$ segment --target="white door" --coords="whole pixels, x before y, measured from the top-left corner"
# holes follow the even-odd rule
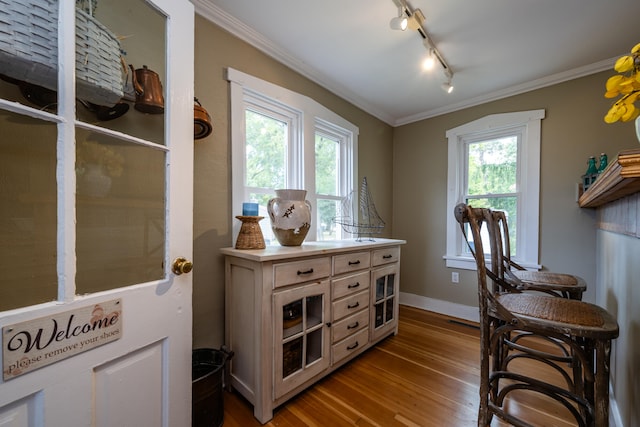
[[[192,258],[193,87],[194,6],[187,0],[14,0],[0,22],[0,34],[21,38],[19,27],[32,32],[27,41],[0,39],[0,304],[2,339],[0,391],[0,426],[172,426],[181,427],[191,425],[192,276],[189,263]],[[133,91],[132,75],[137,75],[138,92]]]

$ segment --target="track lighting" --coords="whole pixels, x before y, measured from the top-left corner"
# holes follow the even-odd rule
[[[408,19],[404,14],[404,10],[401,6],[398,9],[398,16],[391,19],[390,24],[391,29],[405,31],[408,26]]]
[[[390,23],[391,28],[404,30],[407,28],[417,31],[420,36],[423,40],[423,46],[427,49],[428,53],[422,64],[423,69],[427,70],[432,69],[437,60],[442,67],[447,80],[442,86],[447,93],[451,93],[453,90],[452,80],[453,76],[453,72],[437,48],[427,32],[423,24],[425,20],[425,16],[419,8],[414,10],[408,5],[406,0],[392,0],[398,8],[398,16],[393,18]]]
[[[425,16],[424,15],[420,9],[417,9],[409,16],[408,21],[408,27],[412,30],[417,30],[421,28],[425,20]]]
[[[453,73],[449,68],[445,68],[444,72],[446,77],[447,77],[447,81],[442,85],[443,89],[444,90],[449,94],[453,92],[454,86],[452,85]]]

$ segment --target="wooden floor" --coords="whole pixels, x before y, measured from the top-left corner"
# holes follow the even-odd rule
[[[331,427],[338,426],[419,426],[452,427],[477,426],[477,418],[479,379],[479,332],[476,325],[468,322],[459,323],[454,319],[433,313],[401,305],[399,320],[399,334],[388,338],[277,409],[272,420],[266,426],[292,427],[305,426]],[[575,424],[564,409],[555,402],[536,396],[524,396],[518,401],[510,401],[511,408],[534,425],[548,427],[552,426],[567,427]],[[224,427],[240,427],[261,426],[252,414],[253,408],[239,393],[224,392]],[[494,418],[492,427],[508,425]]]

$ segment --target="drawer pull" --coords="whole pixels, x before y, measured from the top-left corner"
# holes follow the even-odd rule
[[[347,347],[347,350],[352,350],[358,347],[359,345],[358,341],[357,341],[352,345]]]
[[[352,305],[348,305],[347,308],[350,309],[351,309],[359,307],[359,302],[356,302],[356,303]]]
[[[359,322],[357,320],[356,322],[352,324],[347,326],[347,329],[353,329],[358,327],[359,326]]]
[[[349,261],[348,264],[349,265],[356,265],[360,264],[360,260],[358,260],[353,262]]]
[[[305,275],[310,274],[314,272],[313,268],[308,269],[310,270],[302,271],[297,270],[297,275]]]
[[[356,288],[360,286],[360,283],[358,282],[354,283],[356,284],[351,284],[347,286],[348,289],[352,289]]]
[[[393,255],[383,255],[383,257],[381,258],[385,259],[389,259],[393,257]]]

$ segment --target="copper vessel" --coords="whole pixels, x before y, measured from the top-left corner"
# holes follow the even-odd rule
[[[160,114],[164,113],[164,103],[162,83],[157,73],[150,69],[145,64],[142,68],[136,69],[131,65],[129,65],[132,71],[133,86],[136,94],[135,109],[144,113],[155,114]]]
[[[209,114],[206,109],[202,106],[197,98],[194,98],[194,139],[202,139],[211,134],[213,127],[211,122],[211,118]]]

